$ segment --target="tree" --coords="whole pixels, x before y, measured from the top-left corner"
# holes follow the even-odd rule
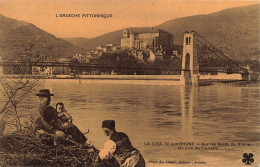
[[[5,130],[11,131],[12,132],[17,131],[21,132],[23,129],[21,119],[23,117],[28,117],[28,115],[23,115],[21,114],[19,106],[26,96],[30,93],[40,84],[39,79],[37,76],[32,76],[29,71],[31,71],[32,66],[30,60],[34,59],[37,61],[41,60],[36,58],[38,57],[42,57],[37,54],[32,54],[33,46],[33,44],[29,43],[25,50],[27,51],[26,52],[25,56],[21,57],[20,64],[21,65],[26,68],[18,68],[19,70],[19,75],[13,76],[11,76],[0,74],[0,85],[1,95],[3,98],[1,99],[0,118],[1,122],[0,123],[0,127],[5,128]],[[3,130],[2,128],[2,132],[3,134]],[[29,123],[28,121],[27,124]]]

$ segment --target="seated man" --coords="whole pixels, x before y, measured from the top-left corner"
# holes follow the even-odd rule
[[[51,96],[55,96],[54,95],[49,93],[51,92],[47,89],[41,89],[38,94],[35,95],[39,97],[39,105],[38,105],[31,111],[31,115],[33,120],[33,126],[37,136],[40,136],[46,134],[53,136],[54,136],[54,142],[55,142],[59,139],[64,139],[66,136],[64,132],[58,129],[54,126],[54,123],[57,118],[57,113],[55,109],[49,105],[51,101]]]
[[[121,167],[145,167],[145,162],[142,156],[138,150],[133,147],[128,137],[125,133],[121,132],[117,132],[115,129],[115,121],[113,120],[106,120],[102,122],[102,127],[104,132],[107,137],[108,135],[110,140],[109,140],[104,144],[104,148],[100,151],[99,156],[102,159],[107,159],[113,157],[117,160]]]
[[[75,133],[76,135],[80,135],[79,136],[75,138],[79,140],[75,140],[76,142],[81,144],[85,144],[86,140],[87,140],[83,134],[74,126],[68,129],[64,129],[58,126],[57,125],[58,113],[53,107],[49,106],[51,100],[51,96],[55,96],[54,95],[49,93],[51,92],[47,89],[43,89],[39,91],[39,93],[35,96],[39,96],[40,104],[35,108],[31,112],[32,117],[33,121],[34,131],[35,131],[37,136],[40,136],[45,135],[54,137],[54,145],[56,145],[58,141],[62,141],[61,140],[66,138],[68,136],[66,135],[71,135],[71,133]]]

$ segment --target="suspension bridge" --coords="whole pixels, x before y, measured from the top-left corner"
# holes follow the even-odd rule
[[[127,60],[123,62],[119,63],[115,61],[112,61],[108,64],[104,62],[94,63],[83,63],[77,64],[57,62],[0,62],[0,66],[7,66],[18,67],[25,66],[29,67],[33,66],[42,67],[59,67],[78,68],[90,70],[101,69],[105,69],[116,70],[116,69],[132,71],[141,71],[140,75],[144,75],[148,74],[147,71],[156,71],[160,71],[159,75],[160,74],[169,74],[166,72],[175,72],[175,74],[181,74],[181,81],[187,84],[198,84],[199,75],[203,73],[225,73],[230,74],[232,73],[241,74],[245,80],[248,73],[248,71],[233,60],[216,47],[205,38],[201,35],[195,31],[190,32],[183,32],[173,35],[175,39],[180,37],[184,37],[183,42],[182,56],[179,64],[164,66],[148,65],[138,64]]]

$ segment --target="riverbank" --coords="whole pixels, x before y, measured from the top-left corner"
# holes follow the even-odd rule
[[[180,75],[79,75],[75,76],[67,75],[54,75],[50,76],[44,75],[28,75],[25,77],[29,78],[46,79],[70,79],[95,80],[180,80]],[[20,78],[24,76],[20,75],[3,75],[3,77],[8,78]]]
[[[29,75],[25,76],[21,75],[4,75],[4,77],[11,78],[18,78],[25,77],[29,78],[46,79],[69,79],[96,80],[164,80],[179,81],[181,77],[181,75],[78,75],[74,76],[70,75]],[[242,80],[242,78],[241,74],[225,74],[221,73],[217,75],[200,75],[200,80]]]
[[[19,133],[15,133],[10,135],[4,136],[0,136],[0,166],[61,166],[79,166],[98,167],[105,166],[110,167],[114,167],[114,160],[106,161],[99,161],[98,156],[99,151],[94,147],[89,145],[81,147],[74,145],[64,145],[60,144],[56,146],[50,145],[37,138],[33,135],[23,134]]]
[[[201,80],[200,82],[200,86],[211,86],[228,87],[248,87],[252,88],[254,87],[259,88],[260,86],[260,81],[252,81],[236,80]]]
[[[28,80],[29,79],[39,79],[52,81],[59,82],[68,82],[70,81],[74,82],[87,83],[92,83],[120,84],[155,85],[181,85],[180,80],[180,75],[79,75],[75,77],[68,75],[54,75],[52,76],[29,76]],[[237,74],[223,74],[221,75],[200,75],[200,79],[199,84],[201,86],[210,86],[215,85],[213,86],[228,87],[260,87],[260,81],[248,81],[242,80],[241,75]],[[21,78],[21,75],[6,75],[3,77],[10,78]]]

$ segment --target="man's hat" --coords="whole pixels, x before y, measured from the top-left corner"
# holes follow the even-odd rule
[[[36,94],[36,96],[45,97],[54,96],[54,94],[50,94],[50,93],[49,89],[43,89],[38,91],[40,92]]]
[[[113,120],[104,120],[102,123],[102,128],[114,129],[115,127],[115,121]]]

